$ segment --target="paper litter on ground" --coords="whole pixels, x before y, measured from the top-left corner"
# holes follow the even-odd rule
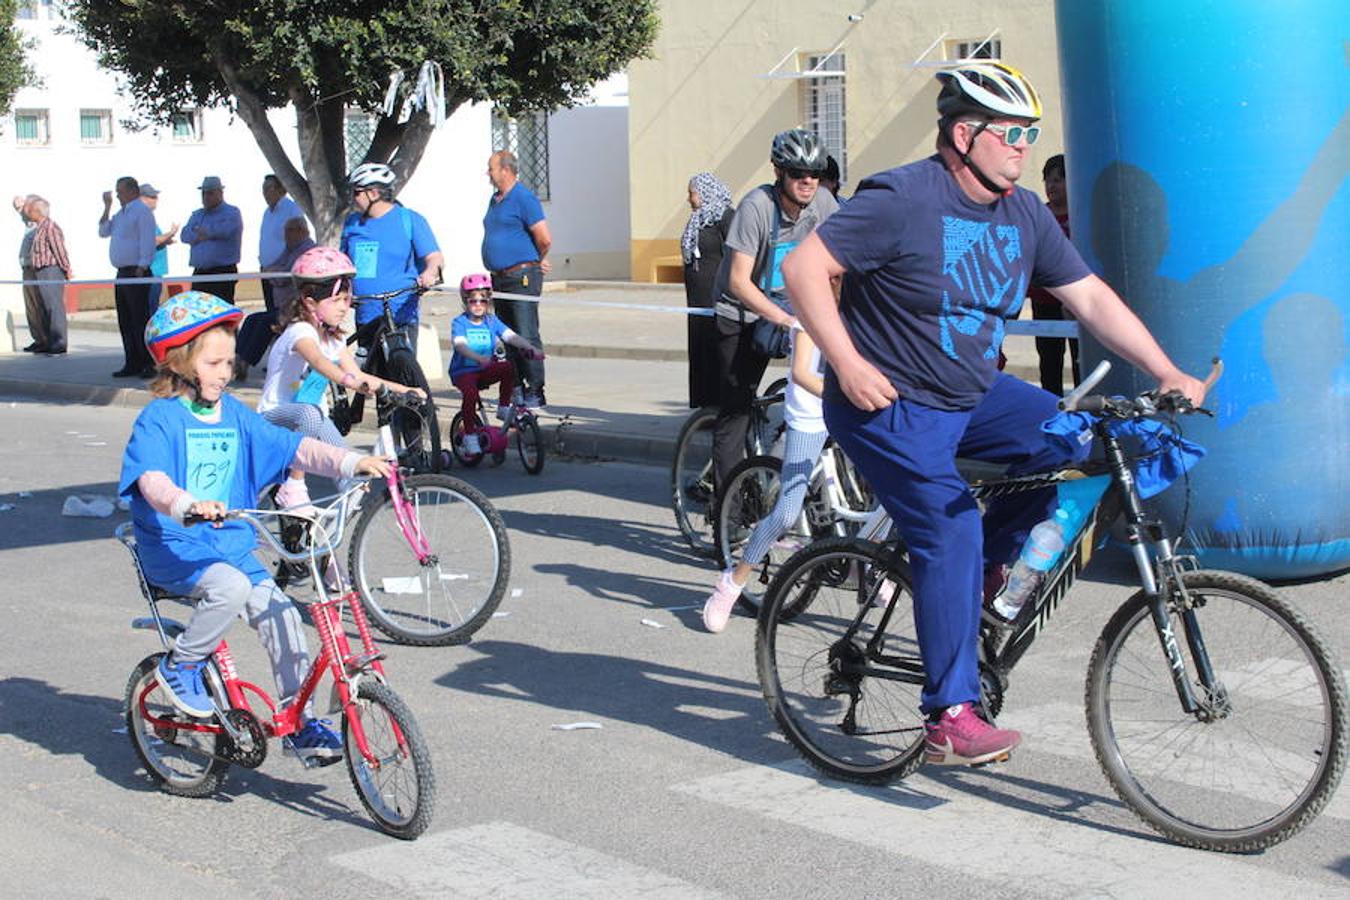
[[[603,728],[603,724],[596,722],[583,721],[563,724],[553,724],[550,729],[555,730],[570,731],[577,730],[598,730]]]

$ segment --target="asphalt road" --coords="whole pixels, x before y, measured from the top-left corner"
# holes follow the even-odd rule
[[[80,520],[59,515],[67,495],[112,492],[133,410],[39,405],[0,398],[5,463],[0,474],[0,535],[0,818],[0,884],[10,897],[128,897],[168,891],[178,895],[347,898],[376,895],[480,897],[1125,897],[1182,896],[1344,897],[1350,884],[1350,792],[1343,787],[1324,816],[1294,840],[1260,855],[1231,857],[1183,849],[1160,841],[1114,797],[1093,759],[1082,721],[1083,675],[1092,641],[1129,590],[1122,558],[1107,554],[1079,585],[1015,676],[1004,721],[1027,732],[1027,743],[1008,764],[971,771],[926,771],[890,788],[862,788],[815,778],[778,735],[754,677],[752,620],[737,617],[723,636],[703,633],[696,613],[716,573],[684,550],[666,504],[666,473],[656,468],[552,461],[540,478],[526,476],[515,460],[467,476],[495,500],[509,524],[516,566],[502,611],[469,646],[437,649],[388,646],[390,680],[416,713],[433,750],[440,791],[433,827],[415,844],[391,840],[372,828],[341,765],[309,772],[276,751],[257,772],[234,769],[217,797],[190,801],[161,794],[147,781],[121,728],[121,696],[132,666],[158,644],[127,625],[144,610],[128,559],[110,532],[126,516]],[[1349,577],[1286,588],[1350,659]],[[255,639],[240,625],[231,636],[245,672],[265,679]],[[584,721],[603,728],[566,731],[552,726]]]

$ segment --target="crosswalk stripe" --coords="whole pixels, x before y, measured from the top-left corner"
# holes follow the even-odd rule
[[[1206,853],[1152,840],[1114,837],[1105,841],[1103,832],[1088,822],[1067,822],[985,799],[919,774],[890,787],[864,787],[820,780],[803,762],[794,761],[778,766],[752,766],[674,786],[674,791],[937,866],[962,867],[977,859],[979,872],[995,872],[1012,887],[1072,895],[1169,896],[1184,884],[1188,896],[1225,898],[1249,896],[1341,897],[1343,892],[1257,867],[1230,856]]]
[[[606,898],[638,896],[655,900],[720,897],[688,882],[522,826],[500,820],[426,835],[412,844],[388,840],[374,847],[334,856],[332,863],[390,885],[401,893],[434,898],[454,897],[460,900],[509,897],[515,900],[552,900],[556,898]]]

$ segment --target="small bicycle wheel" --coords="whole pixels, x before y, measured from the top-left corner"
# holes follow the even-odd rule
[[[1182,580],[1193,606],[1192,611],[1169,610],[1170,631],[1163,639],[1177,641],[1186,661],[1186,674],[1200,708],[1190,715],[1182,709],[1146,595],[1136,593],[1108,622],[1093,651],[1086,684],[1086,711],[1093,747],[1107,777],[1120,798],[1153,828],[1178,843],[1209,850],[1246,853],[1267,848],[1297,833],[1321,811],[1337,787],[1347,756],[1346,690],[1340,670],[1314,627],[1270,587],[1251,578],[1216,570],[1185,572]],[[1202,646],[1214,676],[1208,688],[1199,675],[1195,653]]]
[[[424,559],[418,556],[400,524],[387,489],[367,497],[353,532],[348,561],[353,583],[374,626],[398,642],[426,646],[464,643],[486,622],[501,601],[510,578],[510,550],[505,526],[497,510],[481,492],[457,478],[443,474],[411,476],[400,482],[403,497],[431,551]]]
[[[416,839],[429,825],[435,802],[435,781],[430,751],[411,712],[401,698],[387,684],[366,678],[359,683],[356,695],[343,718],[344,754],[351,780],[364,806],[381,829],[392,836],[408,840]],[[368,756],[360,750],[351,718],[357,716],[367,746]]]
[[[143,659],[132,672],[125,691],[124,702],[126,727],[134,749],[150,777],[168,793],[188,797],[203,797],[214,794],[224,778],[230,763],[221,758],[225,738],[218,728],[210,732],[173,727],[177,722],[187,726],[205,726],[210,720],[192,718],[179,711],[156,679],[156,672],[163,653],[155,653]]]
[[[517,424],[517,449],[522,463],[527,473],[534,475],[541,473],[545,465],[546,452],[540,428],[534,415],[530,414],[520,418]]]
[[[810,764],[829,776],[864,783],[883,783],[907,775],[921,764],[925,732],[920,700],[923,676],[912,611],[912,591],[907,565],[885,546],[854,539],[829,538],[811,545],[786,560],[771,584],[758,618],[756,656],[759,679],[766,702],[787,739]]]
[[[475,468],[483,459],[486,454],[482,452],[470,453],[463,448],[464,427],[463,416],[462,412],[455,414],[452,419],[448,435],[453,454],[460,463],[467,468]]]
[[[677,525],[692,549],[701,554],[711,556],[715,551],[713,540],[712,508],[714,499],[712,452],[713,432],[717,415],[716,410],[706,408],[695,411],[687,418],[679,433],[671,473],[671,489],[672,505]]]

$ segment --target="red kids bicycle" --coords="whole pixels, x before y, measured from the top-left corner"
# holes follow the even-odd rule
[[[162,652],[145,657],[132,672],[125,694],[126,724],[134,749],[151,777],[168,793],[190,797],[207,797],[217,790],[231,765],[257,769],[266,759],[269,739],[292,735],[303,726],[304,711],[326,674],[333,676],[328,708],[341,713],[344,754],[350,777],[363,804],[381,830],[398,838],[415,839],[428,827],[434,806],[435,782],[430,752],[410,709],[385,681],[384,654],[376,647],[362,603],[341,575],[341,589],[329,593],[320,563],[340,545],[346,524],[367,485],[359,485],[343,494],[332,515],[309,523],[307,546],[298,552],[288,551],[259,518],[287,516],[276,510],[237,510],[226,515],[250,522],[283,560],[309,563],[317,599],[308,606],[322,646],[295,698],[281,708],[260,686],[240,678],[227,642],[222,641],[208,660],[206,679],[216,712],[209,720],[182,715],[155,678]],[[134,620],[131,627],[156,631],[166,652],[185,626],[160,614],[158,603],[165,600],[194,601],[168,593],[147,581],[130,524],[123,524],[115,534],[131,554],[151,616]],[[353,649],[343,626],[344,613],[354,623],[361,643]]]

